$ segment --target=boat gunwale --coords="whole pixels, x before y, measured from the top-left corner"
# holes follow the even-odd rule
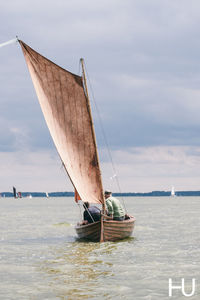
[[[130,217],[130,219],[125,220],[121,221],[113,220],[105,220],[104,218],[103,222],[107,224],[105,225],[110,224],[114,225],[117,224],[130,224],[134,223],[136,219],[134,217]],[[75,229],[88,228],[94,226],[92,225],[97,225],[101,222],[100,221],[96,221],[98,222],[95,222],[87,224],[80,224],[75,226]]]
[[[87,224],[80,224],[75,226],[75,229],[88,228],[93,226],[91,225],[96,225],[100,224],[100,221],[96,221],[98,222],[95,222]]]
[[[130,219],[126,219],[122,221],[112,220],[105,220],[104,218],[104,223],[109,224],[109,223],[114,225],[115,224],[129,224],[130,222],[130,224],[134,222],[135,222],[136,219],[133,217],[128,218]]]

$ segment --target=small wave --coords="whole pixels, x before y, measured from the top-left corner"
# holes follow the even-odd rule
[[[60,222],[62,223],[53,224],[53,226],[64,226],[68,227],[72,226],[72,224],[64,222]]]

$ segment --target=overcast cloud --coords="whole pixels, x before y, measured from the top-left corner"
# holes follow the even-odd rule
[[[200,2],[196,0],[187,1],[183,0],[117,0],[99,1],[85,0],[31,1],[19,0],[13,1],[0,2],[0,18],[1,22],[0,43],[13,39],[16,35],[34,49],[63,67],[74,73],[80,72],[79,62],[80,56],[85,58],[89,77],[101,117],[123,191],[135,191],[170,190],[173,184],[177,190],[199,190],[200,174],[199,170],[200,156],[200,42],[199,38],[200,28],[199,10]],[[0,103],[1,107],[0,120],[0,162],[1,166],[0,191],[7,191],[17,184],[21,190],[43,191],[72,190],[71,185],[64,174],[43,118],[21,50],[17,43],[0,49]],[[94,110],[94,116],[105,187],[111,186],[113,190],[118,191],[111,178],[115,172],[111,167],[100,130],[97,115]],[[95,106],[92,100],[93,111]]]

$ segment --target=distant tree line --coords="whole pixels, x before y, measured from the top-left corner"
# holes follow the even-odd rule
[[[139,193],[135,193],[131,192],[127,193],[113,193],[113,196],[120,197],[122,196],[127,197],[159,197],[168,196],[168,198],[171,194],[171,192],[169,191],[151,191],[153,192]],[[49,197],[74,197],[74,192],[50,192],[52,193],[48,193]],[[200,196],[200,191],[176,191],[175,195],[178,196]],[[30,195],[33,197],[47,197],[45,192],[22,192],[22,197],[29,197]],[[13,197],[13,193],[9,192],[2,192],[1,195],[1,197]]]

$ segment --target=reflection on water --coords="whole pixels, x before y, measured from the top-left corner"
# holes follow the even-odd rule
[[[99,285],[109,277],[114,275],[112,268],[113,264],[105,259],[112,255],[113,251],[117,249],[117,243],[107,243],[101,244],[97,243],[74,241],[76,242],[64,244],[65,247],[55,248],[55,259],[43,261],[40,266],[40,270],[51,276],[51,287],[58,291],[58,286],[62,286],[57,295],[61,299],[73,299],[90,299],[94,298],[97,299],[99,291]],[[108,298],[110,292],[106,291],[101,296]],[[94,291],[98,288],[98,292]]]

